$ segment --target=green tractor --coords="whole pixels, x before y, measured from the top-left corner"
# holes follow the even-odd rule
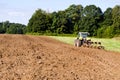
[[[101,45],[101,42],[94,42],[90,40],[92,39],[87,39],[87,36],[90,34],[87,32],[79,32],[78,35],[77,39],[75,39],[74,44],[74,46],[79,47],[83,47],[81,46],[91,48],[104,49],[104,46]]]

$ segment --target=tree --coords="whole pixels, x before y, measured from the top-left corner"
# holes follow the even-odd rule
[[[17,34],[25,34],[26,32],[26,25],[21,24],[17,23],[11,23],[8,21],[4,21],[6,22],[1,22],[0,25],[0,33],[4,34],[3,33]]]
[[[102,27],[98,29],[97,32],[97,37],[101,38],[105,37],[103,34],[105,29],[107,28],[104,27]]]
[[[70,7],[66,9],[65,12],[66,18],[67,16],[68,23],[67,27],[69,28],[70,32],[71,33],[75,33],[79,32],[79,26],[80,26],[79,22],[81,21],[81,17],[83,9],[83,6],[81,5],[75,5],[73,4],[69,6]]]
[[[17,32],[17,27],[15,27],[15,24],[11,24],[13,25],[10,25],[10,27],[6,29],[8,30],[6,32],[10,34],[16,34]]]
[[[112,15],[112,8],[107,8],[105,12],[104,11],[104,16],[102,25],[104,25],[109,26],[113,24]]]
[[[118,5],[114,7],[112,11],[112,17],[113,21],[114,33],[115,34],[119,35],[120,33],[120,5],[119,7]]]
[[[103,15],[103,19],[102,22],[99,23],[100,25],[99,29],[97,31],[97,37],[108,38],[112,38],[114,36],[113,32],[113,28],[112,23],[113,25],[112,14],[112,8],[107,8]]]
[[[99,27],[99,24],[97,24],[101,21],[103,14],[100,8],[95,6],[96,5],[88,5],[90,6],[86,6],[83,11],[82,14],[82,18],[81,25],[80,29],[84,31],[88,31],[91,35],[91,36],[95,36],[96,34],[95,30],[96,31]]]
[[[59,33],[57,34],[64,33],[69,33],[69,30],[67,25],[68,23],[68,21],[65,15],[65,11],[58,11],[58,13],[54,12],[52,14],[53,17],[52,22],[53,22],[51,27],[51,31],[54,33]]]
[[[45,32],[48,28],[49,26],[50,28],[51,24],[49,20],[50,20],[50,16],[44,11],[40,9],[39,9],[34,12],[36,13],[34,13],[29,21],[27,28],[27,32],[39,32],[37,33]]]
[[[3,27],[3,23],[4,22],[0,23],[0,33],[5,33],[5,29]]]
[[[9,28],[7,28],[6,33],[13,34],[24,34],[25,33],[24,29],[25,31],[26,26],[21,24],[15,23],[10,23]]]

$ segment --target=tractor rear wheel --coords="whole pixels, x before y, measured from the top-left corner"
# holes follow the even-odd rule
[[[81,46],[81,41],[80,40],[75,40],[74,45],[74,46],[79,47]]]

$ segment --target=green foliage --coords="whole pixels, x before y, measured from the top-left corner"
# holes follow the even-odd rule
[[[97,32],[97,37],[102,38],[103,36],[103,32],[104,34],[105,27],[102,27],[98,29]]]
[[[88,5],[90,6],[86,6],[83,11],[82,14],[82,23],[81,21],[82,25],[81,23],[82,28],[80,28],[84,30],[82,31],[88,31],[89,32],[91,36],[95,36],[96,34],[96,32],[95,32],[98,28],[99,27],[98,23],[99,23],[102,17],[102,12],[100,8],[95,6],[96,5]]]
[[[35,32],[42,33],[48,29],[48,27],[50,27],[51,26],[50,21],[50,16],[44,11],[40,9],[36,10],[36,11],[33,15],[31,19],[29,21],[27,28],[27,32]]]
[[[107,27],[106,26],[99,28],[97,31],[97,37],[102,38],[112,38],[114,35],[113,30],[113,26],[109,26]]]
[[[105,12],[103,13],[100,8],[94,5],[90,5],[83,7],[82,5],[78,5],[72,4],[66,9],[65,10],[56,12],[48,13],[40,9],[36,10],[35,12],[30,19],[26,29],[27,31],[27,33],[37,33],[49,35],[69,34],[76,34],[81,31],[86,31],[90,33],[90,36],[101,37],[105,37],[109,38],[113,37],[117,35],[120,35],[120,6],[116,6],[112,9],[113,8],[107,8]]]
[[[113,24],[112,15],[112,8],[107,8],[105,12],[104,11],[104,15],[102,25],[104,25],[109,26]]]
[[[119,34],[120,36],[120,5],[119,7],[118,5],[114,7],[112,13],[113,25],[114,29],[114,33],[118,35]]]
[[[21,24],[15,23],[11,23],[8,21],[4,21],[6,22],[1,22],[0,25],[0,33],[4,33],[15,34],[22,34],[26,33],[26,26]]]

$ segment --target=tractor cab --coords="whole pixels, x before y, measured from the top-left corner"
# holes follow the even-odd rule
[[[81,39],[86,39],[89,34],[88,32],[79,32],[78,34],[78,38]]]

